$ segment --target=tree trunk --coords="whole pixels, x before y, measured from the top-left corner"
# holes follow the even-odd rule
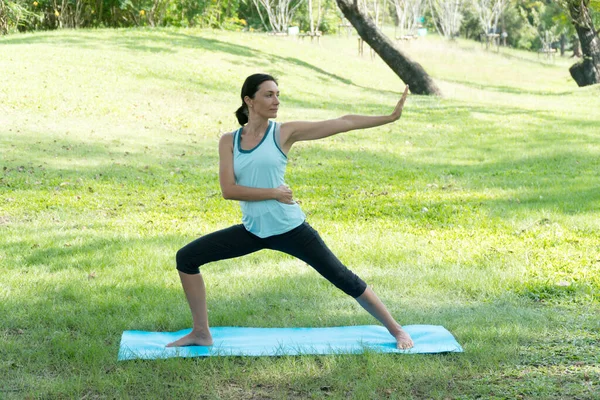
[[[312,12],[312,0],[308,0],[308,8],[310,24],[310,34],[313,35],[315,34],[314,27],[313,17]]]
[[[3,0],[0,0],[0,35],[4,35],[8,34],[8,29],[9,31],[8,24],[7,7],[5,7],[4,2]]]
[[[582,56],[581,51],[581,47],[578,36],[577,35],[573,35],[575,36],[572,36],[573,48],[573,56],[572,54],[571,58],[577,57],[575,58],[581,58]]]
[[[360,36],[383,60],[400,78],[404,83],[408,84],[412,93],[428,95],[441,95],[441,91],[426,72],[421,65],[411,59],[403,52],[395,47],[392,41],[383,34],[371,20],[359,10],[356,0],[336,0],[338,6],[346,18],[354,27]]]
[[[569,0],[569,11],[579,38],[583,59],[579,62],[570,67],[569,71],[579,87],[600,83],[600,38],[593,25],[588,6],[590,0]]]

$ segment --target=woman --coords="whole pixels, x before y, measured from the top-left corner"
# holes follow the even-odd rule
[[[208,324],[205,287],[199,266],[214,261],[242,256],[263,249],[270,249],[284,252],[302,260],[314,268],[337,287],[356,299],[360,305],[384,325],[396,340],[398,349],[406,349],[414,346],[411,338],[394,319],[372,290],[362,280],[343,265],[324,244],[319,235],[305,220],[305,215],[293,198],[292,191],[284,183],[284,175],[288,154],[293,144],[300,141],[321,139],[338,133],[378,126],[396,121],[400,118],[408,92],[408,85],[392,114],[388,116],[371,116],[347,115],[337,119],[315,122],[298,121],[279,124],[269,120],[276,118],[279,105],[279,92],[276,80],[271,75],[255,74],[246,79],[241,91],[242,105],[235,113],[242,128],[234,132],[224,134],[219,141],[220,170],[219,175],[221,189],[224,199],[240,201],[244,223],[200,237],[177,252],[177,269],[193,316],[193,328],[191,333],[167,345],[168,347],[194,345],[208,346],[213,343]]]

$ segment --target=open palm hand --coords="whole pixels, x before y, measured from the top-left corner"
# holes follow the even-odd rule
[[[391,115],[394,121],[400,119],[402,113],[403,107],[408,95],[409,87],[407,84],[401,98],[397,104],[392,114]]]

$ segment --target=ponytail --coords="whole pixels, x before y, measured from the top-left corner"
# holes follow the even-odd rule
[[[245,125],[248,121],[248,109],[246,104],[244,103],[243,105],[236,110],[235,114],[239,123],[241,126]]]

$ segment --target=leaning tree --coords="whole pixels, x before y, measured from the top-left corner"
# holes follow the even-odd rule
[[[570,67],[569,72],[573,78],[580,87],[600,83],[600,41],[599,32],[595,29],[591,13],[590,0],[559,0],[568,11],[580,41],[581,46],[582,60]]]
[[[392,41],[382,33],[373,21],[361,11],[358,4],[358,0],[336,0],[338,6],[346,18],[354,27],[360,36],[382,59],[400,78],[403,82],[409,85],[411,92],[418,94],[431,95],[441,95],[441,92],[437,86],[419,63],[415,62],[402,51],[396,47]]]

